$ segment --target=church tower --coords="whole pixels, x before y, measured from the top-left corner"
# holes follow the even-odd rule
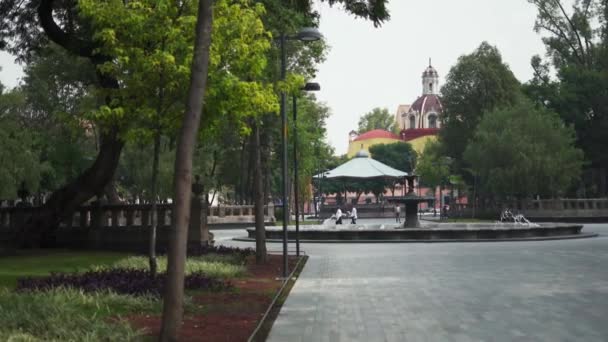
[[[422,75],[423,91],[423,95],[431,95],[429,94],[437,95],[439,91],[439,76],[436,70],[432,66],[430,58],[429,60],[429,64],[428,68],[424,71]]]

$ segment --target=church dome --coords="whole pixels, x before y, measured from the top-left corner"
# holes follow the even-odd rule
[[[409,112],[414,112],[418,113],[422,115],[433,112],[436,113],[442,113],[442,105],[439,97],[435,94],[425,94],[417,99],[412,105]]]

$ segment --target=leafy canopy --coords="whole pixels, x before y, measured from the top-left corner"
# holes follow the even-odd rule
[[[380,129],[390,131],[397,133],[399,129],[395,119],[393,115],[389,112],[387,108],[374,108],[373,110],[363,115],[360,119],[358,123],[358,130],[359,134],[376,129]]]
[[[599,0],[583,0],[574,2],[569,8],[563,0],[528,0],[538,9],[535,31],[544,34],[543,41],[546,46],[549,62],[544,61],[538,56],[533,57],[532,63],[535,73],[534,79],[525,86],[525,91],[534,101],[555,111],[568,123],[574,125],[577,133],[577,143],[585,152],[586,158],[591,161],[593,167],[608,168],[608,156],[604,151],[608,141],[608,67],[608,2]],[[552,66],[557,72],[557,79],[553,80],[549,71]]]
[[[93,114],[96,120],[118,122],[132,129],[134,123],[149,123],[159,111],[163,114],[162,125],[171,132],[177,129],[190,72],[196,15],[196,3],[192,1],[179,2],[150,0],[130,1],[111,0],[102,2],[90,0],[80,0],[79,5],[80,12],[91,24],[95,31],[94,38],[100,47],[96,53],[115,57],[99,66],[100,71],[117,79],[121,85],[120,89],[107,89],[114,101],[108,106],[103,106]],[[266,53],[270,46],[270,35],[265,30],[260,17],[265,13],[262,5],[253,5],[247,0],[234,1],[221,0],[214,3],[214,22],[205,110],[208,126],[219,116],[232,115],[240,118],[277,109],[277,105],[272,86],[256,81],[262,74],[266,66]],[[166,100],[163,104],[159,104],[160,91]]]
[[[446,81],[441,90],[444,111],[443,116],[443,125],[440,135],[443,149],[446,155],[460,161],[467,144],[476,130],[477,126],[484,114],[498,107],[503,107],[514,103],[520,93],[520,85],[508,66],[502,60],[501,55],[497,48],[484,41],[472,54],[460,56],[456,64],[451,68],[447,76]]]
[[[409,143],[401,142],[389,144],[379,144],[371,146],[369,149],[372,158],[393,168],[409,173],[413,171],[416,166],[417,154]]]
[[[529,100],[521,99],[514,106],[498,109],[486,114],[480,123],[474,137],[468,145],[464,155],[465,160],[470,164],[474,174],[478,176],[480,191],[488,196],[503,198],[519,198],[537,195],[544,196],[554,196],[564,194],[573,181],[579,177],[583,158],[582,151],[574,147],[575,135],[574,130],[565,124],[555,113],[542,108],[536,108]]]

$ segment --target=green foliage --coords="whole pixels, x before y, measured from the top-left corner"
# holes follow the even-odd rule
[[[472,171],[478,177],[481,193],[499,198],[521,198],[537,195],[544,196],[561,196],[579,176],[582,164],[582,151],[574,147],[575,135],[574,130],[562,122],[556,114],[542,108],[536,108],[527,100],[521,100],[515,106],[495,110],[486,114],[480,123],[473,139],[468,145],[464,155],[466,161],[471,164]]]
[[[441,90],[444,111],[443,116],[443,126],[440,132],[440,139],[445,155],[455,159],[457,169],[462,169],[462,155],[469,141],[473,137],[478,124],[485,113],[499,107],[503,107],[514,104],[521,91],[519,83],[509,68],[503,61],[500,53],[497,48],[484,41],[472,54],[460,56],[456,65],[451,68],[447,76],[446,81]]]
[[[309,185],[312,179],[312,176],[318,173],[323,155],[327,155],[329,146],[324,141],[326,134],[326,120],[330,114],[330,109],[324,104],[317,102],[314,96],[311,94],[297,98],[298,114],[297,122],[298,132],[298,166],[299,176],[300,204],[312,199],[312,194]],[[293,152],[294,134],[288,134],[291,141],[289,154],[293,156]]]
[[[186,262],[185,270],[185,274],[202,273],[206,276],[214,278],[232,278],[242,276],[245,272],[245,268],[232,256],[225,256],[209,255],[211,256],[189,257]],[[118,261],[109,266],[101,266],[93,269],[97,270],[109,268],[127,268],[145,270],[149,269],[149,261],[147,257],[139,256],[133,256]],[[157,257],[158,267],[158,272],[162,273],[166,272],[167,264],[167,257]]]
[[[546,34],[543,38],[551,63],[542,61],[538,56],[533,57],[532,64],[536,75],[523,89],[536,102],[545,106],[558,113],[566,123],[573,124],[577,134],[577,143],[584,151],[586,157],[594,167],[608,168],[608,157],[604,150],[608,143],[608,136],[605,132],[608,128],[608,3],[598,0],[576,1],[569,10],[563,0],[528,0],[537,7],[538,13],[535,28],[537,32]],[[557,80],[550,78],[549,67],[553,67],[557,72]]]
[[[409,143],[398,142],[391,144],[379,144],[371,146],[369,149],[372,158],[393,168],[410,173],[416,168],[417,154]]]
[[[92,23],[97,43],[101,45],[99,52],[116,58],[103,64],[100,69],[103,73],[117,79],[123,86],[118,90],[108,90],[115,100],[111,107],[105,106],[94,112],[92,117],[97,120],[121,123],[129,128],[132,134],[139,138],[150,137],[150,129],[159,125],[169,132],[176,132],[190,74],[196,7],[194,2],[179,3],[164,1],[147,0],[123,2],[119,0],[101,2],[89,0],[80,0],[79,5],[80,14]],[[234,1],[222,0],[214,3],[214,18],[209,70],[209,83],[206,96],[204,124],[208,126],[223,115],[232,115],[240,118],[269,111],[275,111],[277,103],[272,86],[256,81],[266,68],[266,52],[270,47],[270,35],[265,31],[261,18],[265,9],[260,5],[250,5],[248,1]]]
[[[18,293],[0,287],[0,339],[6,341],[129,341],[136,340],[140,333],[131,328],[126,321],[120,319],[120,315],[131,314],[156,313],[160,311],[160,306],[158,302],[146,297],[135,297],[104,292],[88,294],[72,289],[55,289],[43,292],[34,292]]]
[[[35,150],[32,141],[32,134],[10,118],[0,118],[0,199],[14,199],[17,195],[17,190],[22,181],[25,181],[28,189],[31,193],[38,190],[41,170],[39,151]],[[0,103],[3,97],[0,94]]]
[[[130,197],[139,196],[140,200],[149,199],[150,183],[152,175],[152,170],[150,161],[153,154],[153,146],[137,141],[133,141],[127,143],[123,151],[118,169],[115,177],[118,181],[121,191],[125,196]],[[159,156],[159,166],[157,184],[157,194],[160,199],[170,198],[172,193],[173,171],[175,157],[175,153],[169,145],[167,139],[162,139],[160,155]],[[125,200],[130,198],[124,198]]]
[[[443,155],[442,152],[442,148],[439,143],[433,141],[428,143],[418,161],[416,168],[416,172],[420,177],[422,183],[430,187],[435,187],[448,184],[450,173],[450,167],[452,163],[452,159]]]
[[[399,129],[398,125],[393,115],[389,112],[387,108],[374,108],[373,110],[363,115],[360,119],[358,123],[358,131],[360,134],[376,129],[381,129],[393,132],[398,133]]]
[[[94,77],[91,66],[84,61],[67,55],[67,53],[53,45],[49,45],[32,56],[29,64],[24,68],[25,76],[22,85],[10,91],[0,94],[0,129],[10,133],[10,137],[0,147],[0,155],[6,154],[13,156],[4,163],[9,166],[0,173],[17,173],[17,179],[11,176],[2,177],[6,183],[19,184],[22,179],[26,180],[30,192],[54,190],[68,181],[73,179],[87,167],[94,153],[95,126],[90,122],[83,120],[82,113],[94,107],[94,98],[91,94],[91,84]],[[0,198],[15,198],[14,185],[6,185],[0,192]]]

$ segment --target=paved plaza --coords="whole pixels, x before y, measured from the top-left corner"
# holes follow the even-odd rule
[[[378,244],[303,244],[302,249],[311,257],[274,324],[269,339],[273,342],[312,341],[560,341],[608,341],[608,224],[585,225],[583,232],[600,232],[600,237],[589,239],[527,242]],[[244,246],[253,244],[227,242],[230,235],[244,235],[243,231],[218,231],[216,237],[226,243]],[[267,244],[270,250],[280,251],[281,244]]]

